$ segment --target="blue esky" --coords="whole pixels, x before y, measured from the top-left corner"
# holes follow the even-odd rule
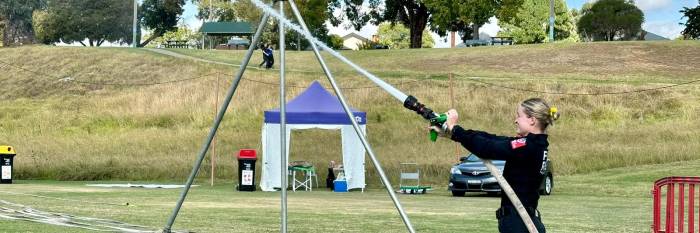
[[[684,7],[694,7],[698,6],[698,0],[635,0],[635,4],[645,13],[645,21],[641,27],[645,30],[672,39],[678,37],[684,28],[680,23],[686,20],[681,18],[682,14],[678,12]],[[197,8],[192,2],[188,0],[183,15],[183,22],[192,28],[198,28],[202,22],[196,18]],[[359,32],[351,29],[346,29],[343,27],[333,27],[329,26],[330,33],[337,34],[342,36],[351,32],[355,32],[368,38],[376,32],[378,26],[368,25],[362,28]],[[498,32],[499,28],[496,20],[492,20],[492,22],[479,29],[487,34],[494,35]],[[568,8],[573,8],[580,9],[582,5],[596,0],[566,0]],[[433,36],[436,43],[436,47],[448,47],[449,43],[435,34]]]

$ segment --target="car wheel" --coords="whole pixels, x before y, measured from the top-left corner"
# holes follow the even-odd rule
[[[452,191],[452,195],[455,196],[460,196],[460,197],[465,195],[465,192],[463,191]]]
[[[553,187],[553,180],[551,174],[545,177],[544,189],[539,192],[543,195],[551,195],[551,194]]]

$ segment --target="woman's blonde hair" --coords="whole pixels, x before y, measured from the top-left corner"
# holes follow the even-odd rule
[[[541,129],[544,130],[550,125],[554,125],[554,121],[558,119],[560,115],[558,112],[556,107],[552,107],[541,98],[531,98],[522,102],[521,105],[523,108],[525,113],[530,117],[535,117],[540,123]]]

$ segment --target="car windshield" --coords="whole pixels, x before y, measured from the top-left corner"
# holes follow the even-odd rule
[[[474,154],[470,154],[467,158],[465,162],[478,162],[482,160],[480,159],[476,156]]]

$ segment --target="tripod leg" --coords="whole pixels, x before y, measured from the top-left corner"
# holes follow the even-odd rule
[[[281,191],[280,198],[281,196],[281,227],[280,232],[287,233],[287,186],[288,188],[287,179],[288,167],[286,147],[286,111],[285,106],[286,104],[285,87],[285,33],[284,24],[280,22],[279,25],[279,40],[280,62],[280,129],[281,143],[280,147],[281,155]],[[284,1],[279,1],[279,12],[284,18]]]
[[[413,233],[415,231],[408,217],[395,194],[390,183],[369,144],[361,130],[337,85],[331,73],[321,55],[315,43],[310,43],[317,58],[323,70],[331,84],[338,98],[350,120],[357,135],[368,153],[370,158],[375,166],[378,173],[393,202],[409,232]],[[289,0],[291,8],[303,30],[309,33],[309,31],[293,0]]]
[[[235,92],[242,76],[245,71],[248,64],[255,49],[255,45],[259,42],[264,28],[269,16],[267,13],[262,16],[261,22],[256,32],[248,50],[243,60],[240,68],[227,93],[227,95],[216,117],[208,135],[201,148],[197,159],[189,176],[185,186],[177,203],[162,232],[170,232],[172,226],[193,182],[214,137]]]

